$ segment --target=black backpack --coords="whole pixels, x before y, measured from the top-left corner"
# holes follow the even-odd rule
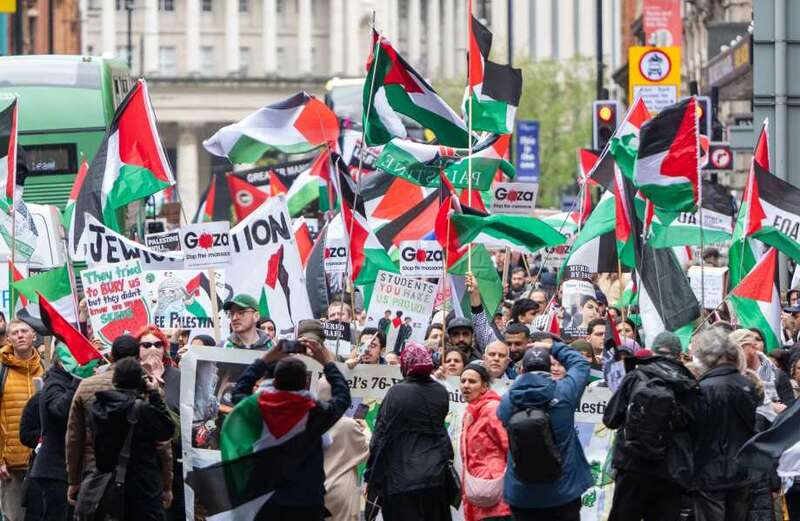
[[[641,371],[639,377],[633,387],[627,408],[624,426],[625,446],[630,452],[643,459],[656,461],[664,459],[680,416],[680,411],[675,393],[669,381],[657,376],[650,376]]]
[[[508,421],[507,428],[510,452],[513,458],[513,471],[516,478],[523,482],[544,482],[557,480],[561,476],[562,466],[562,459],[560,451],[554,440],[549,414],[544,408],[537,407],[516,408]]]

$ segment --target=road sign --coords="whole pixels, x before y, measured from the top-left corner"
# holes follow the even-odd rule
[[[664,108],[677,102],[680,90],[680,47],[654,47],[637,46],[629,48],[629,105],[636,97],[641,97],[651,112],[655,114],[659,112]]]
[[[517,120],[516,125],[516,135],[517,139],[516,156],[516,173],[515,180],[521,182],[528,182],[537,183],[540,175],[539,144],[539,122],[530,120]]]
[[[0,0],[0,13],[16,13],[16,8],[17,0]],[[6,20],[4,19],[1,21],[6,22]]]
[[[680,46],[682,33],[681,4],[680,0],[644,0],[642,7],[642,24],[645,35],[645,44],[659,46]]]
[[[708,163],[705,168],[709,170],[733,170],[733,153],[730,144],[726,142],[712,142],[709,146]]]

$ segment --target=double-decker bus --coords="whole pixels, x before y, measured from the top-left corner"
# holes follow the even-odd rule
[[[127,65],[123,61],[87,56],[47,55],[0,56],[0,106],[5,106],[9,97],[15,95],[19,98],[18,119],[18,133],[19,143],[25,151],[30,173],[24,182],[23,199],[29,202],[55,205],[63,209],[83,156],[91,162],[113,117],[115,109],[133,85]]]

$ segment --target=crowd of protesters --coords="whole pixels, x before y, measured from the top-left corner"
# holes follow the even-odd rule
[[[363,328],[365,313],[344,295],[332,300],[322,320],[301,320],[292,338],[278,338],[274,321],[258,315],[259,304],[250,295],[236,295],[222,306],[230,321],[230,335],[219,343],[209,336],[181,330],[163,331],[154,325],[115,339],[103,362],[87,369],[65,356],[63,346],[45,349],[33,328],[23,320],[0,321],[0,500],[6,521],[89,519],[80,504],[97,475],[125,467],[123,520],[185,520],[180,417],[180,360],[195,346],[259,350],[264,354],[244,370],[229,390],[231,408],[254,392],[303,394],[306,366],[284,347],[297,338],[305,351],[325,368],[317,395],[307,401],[314,448],[297,460],[304,482],[286,483],[253,519],[373,519],[378,510],[385,521],[451,519],[451,507],[460,507],[466,520],[579,520],[582,496],[595,482],[575,428],[575,412],[587,386],[609,387],[613,393],[602,418],[606,427],[616,431],[610,464],[615,482],[609,517],[612,521],[663,520],[727,521],[800,519],[800,489],[783,484],[776,474],[747,467],[737,453],[752,436],[767,429],[800,395],[799,291],[789,291],[782,321],[784,348],[766,352],[763,331],[738,327],[719,310],[687,340],[667,331],[644,343],[634,309],[617,306],[622,285],[614,276],[595,277],[595,295],[581,301],[581,314],[564,318],[552,272],[534,277],[522,266],[507,270],[503,304],[497,313],[486,312],[474,276],[465,277],[471,316],[436,311],[421,343],[404,338],[387,346],[387,324]],[[351,401],[341,368],[352,369],[361,364],[398,365],[404,379],[388,390],[372,429],[362,418],[344,414]],[[457,459],[445,423],[450,403],[445,381],[456,377],[466,404]],[[324,348],[326,320],[352,324],[353,353],[338,357]],[[296,402],[289,400],[263,414],[291,415]],[[204,437],[212,428],[200,424],[191,436]],[[562,331],[553,331],[560,318]]]

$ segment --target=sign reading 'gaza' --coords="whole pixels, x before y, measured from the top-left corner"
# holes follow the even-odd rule
[[[230,261],[231,249],[229,231],[229,223],[225,221],[189,224],[181,228],[180,233],[181,245],[185,256],[184,260],[186,268],[202,268],[223,267]]]
[[[535,208],[538,189],[538,184],[534,183],[506,182],[496,184],[493,190],[492,209],[494,213],[528,215],[532,215]]]
[[[441,277],[443,272],[444,256],[443,250],[441,246],[437,241],[425,240],[417,241],[401,241],[399,251],[400,262],[399,265],[401,275],[408,277],[415,277],[434,278]]]

